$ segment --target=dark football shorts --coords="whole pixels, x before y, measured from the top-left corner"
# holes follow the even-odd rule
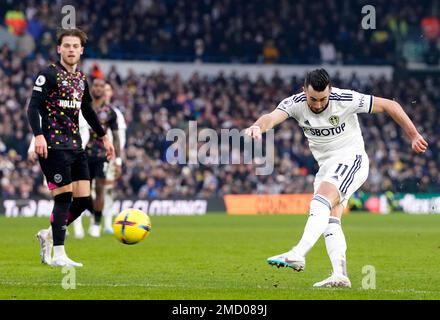
[[[90,177],[92,180],[96,178],[100,178],[105,179],[106,175],[106,172],[108,168],[108,163],[106,160],[100,159],[90,158],[89,157],[88,162]]]
[[[39,162],[47,181],[49,190],[52,190],[69,184],[74,181],[83,180],[90,180],[90,177],[87,158],[86,154],[84,150],[66,150],[48,149],[48,157],[45,159],[39,156]]]

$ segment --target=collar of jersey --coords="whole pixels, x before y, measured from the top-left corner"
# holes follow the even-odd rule
[[[57,60],[56,65],[62,68],[62,70],[63,70],[68,73],[72,73],[70,72],[62,65],[60,61],[58,61]],[[75,73],[77,73],[75,72],[79,70],[78,69],[74,72]]]

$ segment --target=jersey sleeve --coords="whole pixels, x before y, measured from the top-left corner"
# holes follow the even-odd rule
[[[112,116],[111,120],[109,124],[109,128],[113,131],[117,131],[118,129],[118,122],[117,115],[113,108],[111,109],[112,111]]]
[[[51,73],[49,68],[39,73],[34,83],[31,99],[35,100],[44,101],[52,90],[56,87],[56,80],[55,76],[52,72]]]
[[[28,120],[34,134],[34,136],[42,134],[41,123],[40,111],[44,105],[46,99],[51,92],[56,86],[56,81],[55,77],[48,68],[39,73],[34,83],[32,94],[27,110]]]
[[[361,93],[354,91],[349,91],[352,95],[352,99],[351,101],[347,101],[348,105],[353,112],[354,113],[372,113],[373,100],[373,96]],[[341,98],[344,99],[346,98]]]
[[[79,130],[82,142],[82,146],[84,150],[86,146],[89,141],[90,137],[90,128],[87,122],[84,118],[81,111],[79,113]]]
[[[100,123],[96,114],[92,107],[92,101],[91,94],[90,96],[88,85],[86,80],[85,85],[84,93],[81,106],[81,110],[83,115],[85,119],[92,129],[99,137],[103,137],[106,134]]]
[[[281,110],[287,113],[289,117],[290,117],[294,118],[298,120],[298,116],[299,108],[300,108],[299,104],[304,102],[306,99],[305,94],[298,94],[300,95],[295,95],[284,99],[279,103],[276,109]]]

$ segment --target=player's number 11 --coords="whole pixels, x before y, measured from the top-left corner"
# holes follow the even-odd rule
[[[341,163],[339,163],[337,169],[336,168],[335,174],[339,174],[338,173],[342,166],[343,168],[344,166],[344,168],[340,174],[341,178],[344,175],[348,167],[348,165],[345,165]]]

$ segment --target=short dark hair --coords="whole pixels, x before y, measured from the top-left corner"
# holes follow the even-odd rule
[[[80,29],[76,28],[72,29],[60,29],[57,34],[57,45],[60,46],[64,37],[67,36],[72,36],[77,37],[79,38],[81,42],[81,46],[84,47],[88,39],[88,38],[85,32]]]
[[[313,89],[319,92],[321,92],[325,90],[327,86],[331,87],[331,83],[329,74],[328,73],[325,69],[321,68],[322,69],[316,69],[307,73],[304,84],[304,87],[307,89],[309,85],[311,85]]]

